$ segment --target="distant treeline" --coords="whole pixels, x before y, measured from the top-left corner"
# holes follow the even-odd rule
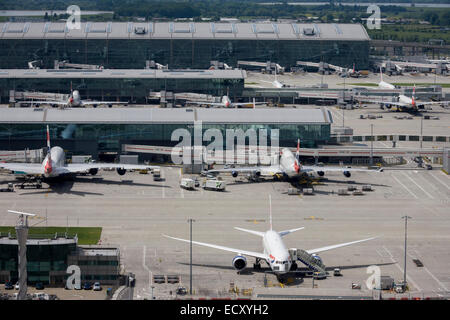
[[[189,1],[161,0],[75,0],[0,0],[0,10],[64,10],[70,5],[76,3],[83,10],[114,11],[113,21],[123,21],[133,17],[139,17],[148,19],[159,18],[192,18],[197,21],[203,18],[208,18],[216,21],[223,17],[234,17],[243,19],[262,18],[274,19],[285,18],[298,19],[312,16],[317,17],[325,23],[337,19],[341,22],[361,21],[359,19],[368,17],[365,6],[341,6],[338,2],[309,6],[287,5],[288,2],[302,2],[286,0],[279,1],[275,0],[221,0],[193,0]],[[410,8],[395,6],[383,6],[381,10],[382,17],[392,17],[418,19],[426,20],[434,25],[445,26],[450,26],[450,9],[442,8]],[[449,0],[417,0],[416,3],[442,3],[449,2]],[[354,2],[391,2],[387,0],[354,0]],[[278,5],[262,5],[257,2],[284,2]],[[395,2],[412,2],[404,0],[391,0]],[[353,2],[352,0],[344,0],[341,2]]]

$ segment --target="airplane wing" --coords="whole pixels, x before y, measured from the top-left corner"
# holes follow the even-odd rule
[[[118,168],[128,170],[132,170],[159,169],[159,166],[143,165],[124,164],[108,163],[82,163],[80,164],[68,164],[63,168],[69,173],[82,173],[92,169],[114,168]]]
[[[253,174],[257,172],[259,172],[264,176],[271,176],[282,173],[282,171],[279,165],[276,165],[272,166],[257,166],[245,167],[217,169],[208,170],[207,173],[215,174],[218,173],[234,173],[232,172],[241,173],[249,173]]]
[[[128,102],[120,101],[89,101],[83,100],[81,101],[82,105],[105,105],[112,104],[110,105],[116,104],[114,105],[123,104],[128,104]]]
[[[192,241],[192,243],[198,245],[212,248],[230,252],[237,254],[240,254],[253,257],[262,259],[267,260],[269,259],[268,255],[264,254],[265,253],[260,253],[249,251],[231,248],[217,245],[204,243],[202,242]],[[190,243],[190,240],[188,240],[172,237],[167,235],[163,235],[164,237],[176,240],[185,242]]]
[[[205,102],[193,101],[189,101],[188,104],[193,104],[204,105],[208,105],[222,107],[224,106],[224,104],[219,102],[220,103],[214,102]]]
[[[20,101],[20,103],[37,104],[35,105],[41,104],[58,105],[67,105],[67,102],[59,101],[50,101],[52,100],[44,101],[39,101],[36,100],[32,101]]]
[[[239,103],[232,103],[233,106],[240,106],[247,105],[251,106],[249,105],[253,106],[253,102],[241,102]],[[255,102],[255,105],[261,105],[266,104],[266,102]]]
[[[306,250],[306,252],[310,254],[314,254],[330,250],[346,246],[371,240],[378,238],[376,237],[371,237],[373,238],[369,238],[355,241],[344,243],[333,245],[328,246],[314,249]]]
[[[1,168],[13,171],[17,173],[21,173],[33,175],[39,175],[43,174],[42,165],[43,164],[37,163],[0,163],[0,168]]]
[[[415,103],[418,105],[425,105],[442,104],[449,104],[450,102],[450,101],[438,101],[422,102],[416,101]]]
[[[310,166],[302,165],[301,168],[302,171],[309,172],[313,171],[316,172],[337,172],[352,171],[373,172],[383,172],[383,168],[377,169],[378,170],[371,169],[355,168],[347,167],[343,167],[323,166]]]

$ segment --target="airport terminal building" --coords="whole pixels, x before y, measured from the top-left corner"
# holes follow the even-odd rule
[[[121,280],[120,271],[120,253],[118,248],[112,247],[86,246],[78,246],[78,240],[77,235],[57,234],[37,237],[35,236],[29,236],[27,243],[27,281],[29,285],[34,285],[37,283],[41,283],[52,286],[62,287],[70,274],[66,271],[70,265],[80,266],[80,276],[82,283],[99,281],[103,285],[118,286]],[[0,234],[0,282],[13,281],[14,284],[18,279],[18,242],[15,234]]]
[[[177,129],[186,129],[190,134],[194,145],[194,124],[201,122],[203,134],[209,128],[219,129],[224,138],[224,147],[226,147],[226,130],[231,129],[241,129],[245,132],[249,129],[268,129],[267,143],[270,147],[271,129],[278,129],[279,146],[284,147],[296,147],[297,139],[301,139],[302,147],[316,147],[329,141],[332,119],[330,112],[325,109],[271,109],[267,108],[247,109],[206,109],[202,108],[184,109],[136,108],[56,109],[4,108],[0,121],[0,150],[17,150],[41,148],[45,145],[45,136],[46,124],[50,127],[51,144],[60,146],[67,151],[68,155],[92,155],[96,158],[103,154],[121,154],[123,144],[153,145],[158,146],[176,146],[180,140],[172,141],[172,134]],[[209,145],[209,141],[203,141],[203,145]]]
[[[236,68],[238,60],[265,62],[272,61],[288,68],[294,66],[298,60],[317,62],[322,61],[349,68],[355,64],[358,70],[367,69],[369,65],[369,36],[361,24],[312,23],[252,23],[180,22],[83,22],[80,29],[69,30],[64,22],[0,22],[0,69],[21,69],[28,68],[28,61],[42,61],[41,69],[52,69],[56,60],[83,64],[100,65],[107,69],[144,69],[147,61],[151,60],[164,65],[168,64],[169,69],[188,68],[206,69],[210,67],[210,61],[220,61]]]
[[[5,69],[0,71],[0,103],[10,103],[11,91],[36,91],[68,94],[71,88],[79,91],[83,99],[89,99],[107,101],[123,101],[131,103],[147,103],[150,91],[191,92],[220,96],[228,94],[231,98],[242,95],[246,74],[245,70],[176,70],[124,69],[98,69],[88,70],[66,69]]]

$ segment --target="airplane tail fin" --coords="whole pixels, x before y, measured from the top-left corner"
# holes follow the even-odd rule
[[[413,87],[412,98],[412,105],[415,106],[415,92],[416,86],[415,83]]]
[[[279,235],[282,237],[289,234],[294,232],[297,231],[304,229],[304,227],[299,227],[301,228],[289,229],[291,230],[286,230],[279,232]]]
[[[269,193],[269,230],[273,230],[272,221],[272,209],[271,200],[271,196]]]
[[[252,234],[262,237],[264,237],[264,232],[257,231],[241,228],[237,227],[233,227],[237,230],[238,230]]]
[[[46,134],[47,138],[46,136],[47,144],[48,151],[49,153],[51,148],[50,141],[49,126],[47,124],[47,136]]]

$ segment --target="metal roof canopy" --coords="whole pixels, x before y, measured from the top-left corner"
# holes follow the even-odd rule
[[[173,79],[245,79],[247,75],[245,70],[234,69],[232,70],[197,70],[185,69],[161,70],[139,69],[100,69],[90,70],[68,69],[4,69],[0,71],[0,79],[5,78],[43,78],[47,79],[58,78],[92,78],[99,79],[104,78],[108,79],[113,78],[126,78]]]
[[[46,109],[42,112],[38,112],[33,109],[10,109],[8,108],[2,109],[2,115],[0,123],[20,124],[25,123],[30,124],[55,124],[59,123],[94,124],[100,124],[104,123],[111,124],[192,124],[196,121],[201,121],[206,124],[329,124],[333,121],[325,108],[317,109],[271,109],[267,108],[251,109],[200,109],[202,108],[191,109],[129,108],[100,109],[71,108],[63,109],[54,109],[50,108]]]
[[[82,22],[80,29],[69,30],[64,22],[10,22],[0,23],[0,39],[136,39],[207,39],[266,40],[336,40],[359,41],[369,41],[370,39],[364,27],[360,24],[312,23],[297,23],[257,22],[246,23],[196,22],[153,22]]]

